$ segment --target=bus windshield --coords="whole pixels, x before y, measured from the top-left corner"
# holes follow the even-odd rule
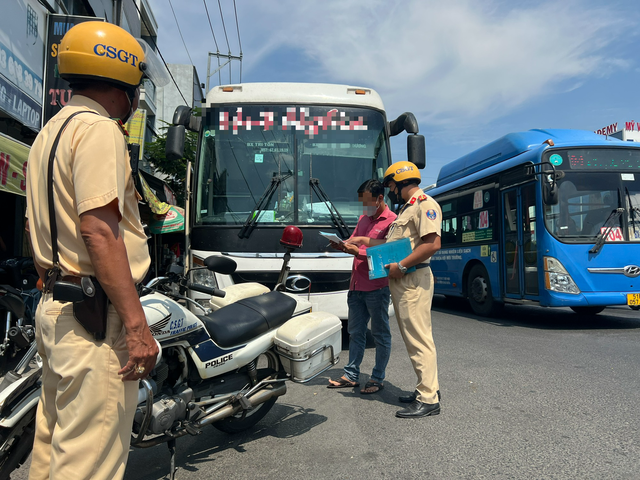
[[[640,242],[640,172],[634,173],[628,172],[628,165],[616,168],[609,156],[631,158],[625,149],[601,149],[598,158],[605,157],[607,153],[616,152],[607,157],[607,166],[598,163],[595,167],[588,165],[590,157],[584,160],[582,154],[587,149],[555,152],[550,156],[552,162],[563,171],[563,177],[558,180],[558,205],[545,205],[545,224],[550,233],[560,240],[569,243],[592,243],[599,234],[605,231],[605,227],[612,227],[606,241]],[[616,214],[618,209],[623,209],[621,216]],[[637,153],[633,152],[634,162]],[[564,162],[565,157],[569,162]]]
[[[204,114],[197,177],[197,190],[196,225],[244,225],[263,198],[264,206],[253,214],[253,220],[262,225],[296,224],[301,225],[332,225],[331,211],[310,184],[310,179],[315,178],[322,189],[338,210],[347,225],[354,226],[362,212],[362,207],[357,198],[357,189],[365,180],[373,178],[380,179],[389,164],[389,151],[384,114],[373,109],[324,106],[275,105],[253,105],[210,107]]]

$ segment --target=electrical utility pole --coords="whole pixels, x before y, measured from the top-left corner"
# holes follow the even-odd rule
[[[242,62],[242,52],[239,56],[235,56],[230,54],[225,54],[209,52],[208,55],[208,61],[207,74],[206,89],[205,96],[209,90],[209,85],[210,77],[218,73],[219,77],[219,84],[222,84],[221,77],[221,69],[230,64],[232,60],[237,60]],[[218,60],[218,68],[211,73],[211,58],[215,56]],[[232,83],[231,74],[231,68],[229,65],[229,83]],[[220,64],[221,59],[226,60],[224,63]],[[240,81],[241,83],[241,76]]]

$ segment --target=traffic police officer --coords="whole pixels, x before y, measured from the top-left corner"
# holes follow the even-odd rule
[[[437,202],[423,192],[419,186],[421,176],[416,165],[407,161],[395,162],[388,168],[383,179],[384,186],[389,188],[389,197],[393,203],[404,203],[395,221],[390,227],[386,242],[394,241],[407,237],[411,240],[412,253],[400,261],[386,266],[389,270],[389,285],[399,328],[418,379],[414,394],[398,398],[402,402],[411,404],[406,408],[396,412],[396,417],[411,418],[440,414],[440,398],[437,371],[436,351],[432,335],[431,320],[431,307],[434,279],[428,263],[431,256],[439,250],[441,245],[440,237],[442,216],[441,209]],[[385,242],[358,237],[351,239],[351,242],[371,246]],[[407,269],[415,266],[416,270],[407,274]]]
[[[137,108],[140,84],[150,58],[145,46],[120,27],[104,22],[85,22],[70,28],[61,41],[58,58],[59,75],[70,83],[74,96],[44,127],[35,140],[29,156],[27,179],[27,205],[28,229],[38,272],[43,279],[45,269],[59,268],[63,280],[79,284],[82,277],[95,276],[110,300],[105,337],[99,341],[74,319],[73,304],[56,301],[50,291],[46,291],[36,313],[36,339],[43,362],[41,396],[38,407],[30,479],[67,478],[117,479],[123,477],[129,450],[132,424],[137,402],[138,380],[147,376],[155,365],[158,347],[151,334],[135,287],[144,277],[150,264],[146,235],[142,228],[124,131],[116,120],[126,121]],[[58,234],[52,236],[47,195],[49,154],[55,149],[53,176],[53,203]],[[53,266],[52,240],[59,246],[59,264]],[[62,130],[57,148],[52,144]]]

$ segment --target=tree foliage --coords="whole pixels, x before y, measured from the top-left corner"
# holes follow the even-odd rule
[[[187,162],[194,162],[197,148],[198,136],[196,132],[187,131],[185,140],[184,157],[176,161],[169,161],[166,157],[165,152],[167,136],[167,127],[162,127],[163,132],[152,142],[145,143],[145,156],[149,156],[149,161],[153,164],[155,170],[168,176],[164,181],[169,185],[176,195],[178,205],[184,207],[185,201],[185,185]]]

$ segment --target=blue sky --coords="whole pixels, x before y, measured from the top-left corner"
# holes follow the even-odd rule
[[[374,88],[382,97],[389,120],[408,110],[415,113],[427,142],[427,167],[423,172],[423,185],[434,183],[441,166],[509,132],[540,128],[570,128],[592,130],[617,122],[640,120],[638,105],[640,98],[640,2],[636,0],[566,0],[556,1],[492,0],[367,0],[279,1],[236,0],[242,54],[242,82],[274,81],[340,83]],[[207,52],[216,50],[202,0],[171,0],[188,50],[203,83],[207,80]],[[159,26],[158,45],[167,63],[190,63],[167,0],[149,0]],[[221,0],[229,46],[224,35],[218,1],[206,0],[220,52],[238,55],[240,50],[232,0]],[[405,160],[406,134],[392,139],[393,161]],[[239,62],[232,62],[231,82],[239,82]],[[230,74],[228,68],[222,71],[223,83],[228,83]],[[217,84],[217,77],[211,79],[211,86]]]

